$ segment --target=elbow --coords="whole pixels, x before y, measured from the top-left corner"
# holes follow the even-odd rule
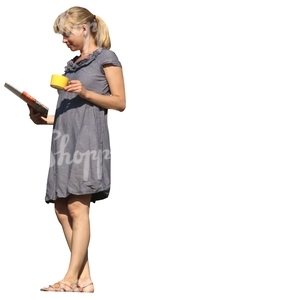
[[[118,108],[118,110],[119,112],[123,112],[125,110],[126,106],[125,106]]]
[[[123,112],[126,108],[126,101],[124,98],[124,100],[120,102],[118,109],[119,112]]]

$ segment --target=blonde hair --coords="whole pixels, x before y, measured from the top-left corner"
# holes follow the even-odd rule
[[[94,39],[97,46],[108,49],[111,47],[111,42],[109,33],[108,28],[106,24],[99,16],[93,15],[90,11],[85,8],[76,6],[70,8],[66,11],[60,14],[56,19],[54,23],[53,28],[55,33],[62,33],[68,30],[66,28],[73,28],[85,24],[90,27],[90,33]]]

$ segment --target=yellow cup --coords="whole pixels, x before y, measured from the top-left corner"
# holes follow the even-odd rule
[[[63,75],[53,74],[51,77],[50,86],[56,89],[62,90],[63,89],[68,85],[69,79]]]

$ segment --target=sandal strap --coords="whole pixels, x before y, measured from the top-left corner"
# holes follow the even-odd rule
[[[90,283],[82,285],[78,285],[78,286],[80,290],[80,292],[84,292],[84,289],[89,286],[94,284],[92,283],[94,282],[90,282]]]
[[[74,292],[75,289],[77,289],[77,283],[74,287],[74,284],[73,287],[67,283],[63,282],[64,281],[60,281],[52,285],[50,285],[48,286],[50,287],[41,289],[42,291],[46,291],[63,292]]]
[[[65,292],[72,291],[73,291],[74,287],[73,289],[72,286],[62,281],[59,281],[58,283],[60,288]],[[66,289],[61,285],[63,285],[69,288],[70,289]]]

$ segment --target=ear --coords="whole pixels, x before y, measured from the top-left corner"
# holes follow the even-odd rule
[[[88,34],[88,26],[85,24],[83,24],[82,27],[82,32],[84,37],[86,37]]]

